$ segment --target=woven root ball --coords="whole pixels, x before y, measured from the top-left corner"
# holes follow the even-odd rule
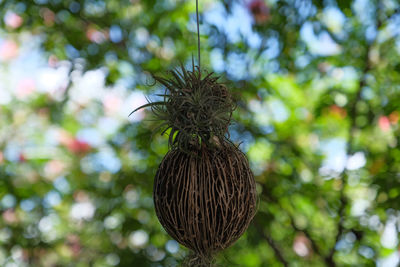
[[[225,141],[223,145],[216,149],[211,149],[206,146],[193,150],[190,154],[183,152],[179,149],[173,149],[169,151],[162,161],[156,174],[154,185],[154,201],[156,213],[160,222],[167,232],[181,244],[195,252],[194,262],[209,262],[214,253],[226,248],[235,242],[246,230],[256,211],[256,191],[254,178],[245,155],[235,146]]]

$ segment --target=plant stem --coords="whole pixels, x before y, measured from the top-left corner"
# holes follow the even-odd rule
[[[199,19],[198,4],[198,0],[196,0],[196,9],[197,25],[197,29],[198,45],[198,62],[199,70],[201,66],[200,59],[200,41],[199,24]]]

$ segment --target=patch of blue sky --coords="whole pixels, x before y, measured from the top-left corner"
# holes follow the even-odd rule
[[[177,2],[177,0],[158,0],[155,5],[154,8],[156,10],[171,10],[176,6]]]
[[[266,40],[266,46],[267,48],[262,52],[261,56],[266,58],[269,59],[273,59],[277,57],[280,53],[280,46],[278,38],[278,36],[272,36]]]
[[[68,58],[72,59],[77,58],[81,55],[80,54],[79,50],[78,50],[73,46],[69,44],[68,43],[65,47],[66,55],[67,53]]]
[[[340,251],[344,253],[350,253],[352,249],[354,246],[354,242],[356,239],[355,235],[351,232],[347,234],[346,234],[344,238],[338,241],[338,242],[335,247],[338,251]]]
[[[98,119],[97,127],[98,129],[102,134],[103,135],[108,137],[113,135],[116,134],[121,125],[120,121],[110,117],[102,117]]]
[[[147,29],[143,27],[139,27],[133,32],[129,35],[129,38],[131,42],[135,44],[135,46],[139,47],[143,47],[146,46],[149,41],[150,37],[150,34]]]
[[[295,60],[295,63],[298,68],[303,68],[307,66],[310,62],[311,61],[311,57],[307,55],[302,55],[298,56]]]
[[[252,48],[257,49],[260,47],[262,41],[260,36],[252,30],[252,19],[248,11],[242,4],[235,2],[232,5],[231,13],[229,15],[222,4],[218,2],[213,5],[212,8],[204,13],[204,21],[209,24],[216,26],[220,31],[225,33],[229,42],[236,43],[243,40]]]
[[[63,100],[64,94],[64,90],[60,90],[60,88],[66,88],[68,83],[68,77],[71,66],[70,62],[64,61],[58,64],[57,68],[50,67],[46,66],[38,66],[37,74],[35,74],[37,87],[38,92],[45,92],[49,93],[52,98],[59,101]]]
[[[117,156],[110,152],[102,151],[98,153],[97,152],[96,156],[98,164],[100,165],[102,170],[108,171],[112,173],[117,173],[120,169],[122,165],[120,160]]]
[[[294,18],[299,19],[303,20],[313,15],[317,12],[317,9],[313,4],[311,0],[306,0],[298,1],[294,0],[293,2],[294,6],[297,11],[298,15],[298,17],[296,18],[296,16],[293,16]]]
[[[233,123],[233,124],[229,126],[229,138],[236,144],[240,144],[240,149],[245,152],[247,152],[251,145],[255,140],[253,136],[250,132],[246,131],[239,131],[238,127]]]
[[[400,256],[398,251],[397,250],[388,256],[383,258],[379,258],[377,261],[377,267],[397,267],[400,262]]]
[[[380,242],[383,247],[390,249],[395,249],[398,245],[399,242],[398,237],[398,233],[396,223],[397,225],[398,217],[396,216],[389,216],[389,218],[381,235]]]
[[[56,206],[61,203],[62,199],[60,195],[57,191],[51,190],[45,196],[43,200],[43,205],[46,207],[52,207]]]
[[[13,60],[11,64],[12,64],[11,68],[14,73],[19,76],[26,76],[28,72],[34,77],[37,72],[38,67],[43,67],[47,65],[47,62],[43,56],[42,52],[38,48],[37,46],[31,46],[33,45],[28,46],[24,44],[21,48],[20,55],[17,59]],[[32,39],[28,41],[33,41],[35,44],[35,38],[30,38]]]
[[[394,14],[386,21],[386,25],[383,29],[379,31],[379,34],[377,39],[378,43],[382,43],[394,37],[398,37],[400,34],[400,15],[398,14]]]
[[[215,48],[211,50],[210,55],[211,64],[214,71],[219,72],[223,72],[225,68],[223,53],[222,49],[216,48]]]
[[[346,141],[341,138],[333,138],[320,142],[320,150],[325,157],[322,166],[319,171],[322,176],[327,176],[332,177],[340,173],[344,170],[346,163]]]
[[[340,46],[336,43],[326,31],[323,31],[317,35],[315,33],[313,28],[313,24],[310,22],[305,22],[301,28],[300,33],[302,39],[306,44],[310,52],[315,55],[322,56],[328,56],[335,55],[339,54],[342,50]]]
[[[254,119],[257,124],[261,126],[269,125],[271,121],[271,112],[266,102],[262,102],[257,100],[250,100],[248,104],[249,109],[254,113]]]
[[[389,250],[393,250],[393,253],[386,257],[379,258],[377,262],[378,267],[393,267],[397,266],[400,262],[400,256],[398,251],[396,248],[399,242],[398,235],[397,222],[399,218],[396,216],[391,215],[388,220],[381,234],[380,242],[383,247]]]
[[[355,90],[358,86],[359,80],[359,75],[354,67],[350,66],[344,66],[346,67],[331,68],[328,72],[331,79],[329,79],[327,85],[330,86],[339,86],[346,91],[351,91]]]
[[[95,16],[99,16],[103,15],[106,11],[106,2],[102,1],[92,0],[86,0],[84,4],[84,12],[89,15]]]
[[[68,181],[64,176],[61,176],[54,180],[53,184],[56,189],[60,192],[64,194],[66,194],[70,193],[71,189],[70,185]]]
[[[328,6],[323,10],[322,21],[327,27],[330,31],[336,34],[338,34],[342,32],[344,24],[345,24],[346,20],[346,18],[339,8],[332,6]]]
[[[354,11],[359,20],[363,25],[368,26],[375,24],[375,12],[376,12],[374,3],[370,0],[355,0],[353,3],[352,8]]]
[[[1,200],[0,203],[2,208],[6,209],[14,207],[16,205],[17,201],[14,195],[10,194],[6,194]]]
[[[97,172],[107,171],[111,173],[116,173],[121,169],[122,165],[120,159],[116,156],[114,152],[108,149],[103,149],[97,153],[88,155],[81,160],[81,167],[84,172],[88,174],[92,173]]]
[[[120,26],[116,25],[112,25],[109,30],[109,32],[110,40],[115,43],[121,42],[123,38],[123,34],[121,29]]]
[[[84,128],[80,130],[79,130],[76,135],[78,139],[87,143],[92,147],[99,147],[105,144],[105,139],[101,132],[95,128]]]
[[[28,199],[25,199],[20,202],[20,205],[21,209],[27,212],[29,212],[33,210],[36,206],[36,201],[32,198]]]
[[[397,38],[396,43],[395,41],[396,46],[396,50],[399,55],[400,53],[400,38]]]
[[[141,109],[132,114],[128,117],[128,116],[132,111],[141,106],[148,103],[148,102],[145,95],[144,95],[142,91],[136,90],[132,92],[126,97],[125,102],[122,107],[121,114],[122,114],[127,117],[130,122],[136,122],[142,120],[144,117],[144,109]],[[162,94],[166,91],[160,89],[162,88],[160,87],[157,92],[156,90],[153,95],[158,94]],[[153,101],[153,98],[150,100]],[[156,96],[153,97],[156,98]]]
[[[282,101],[278,99],[273,99],[270,101],[268,101],[269,109],[271,112],[272,117],[274,121],[279,122],[279,123],[284,122],[289,118],[289,114],[288,110]]]
[[[272,122],[276,122],[280,123],[286,121],[289,117],[289,111],[281,100],[277,99],[271,99],[268,101],[262,102],[255,100],[251,100],[248,105],[251,111],[254,112],[254,119],[256,123],[266,131],[266,133],[270,133],[271,129]]]
[[[12,141],[7,142],[7,144],[4,150],[4,155],[6,159],[12,162],[15,162],[19,160],[20,155],[22,151],[22,148],[16,142],[11,140]]]
[[[46,61],[43,56],[41,52],[38,48],[39,43],[38,38],[26,37],[24,38],[26,39],[19,48],[18,56],[10,62],[9,66],[6,71],[8,71],[7,76],[7,80],[2,82],[10,82],[12,83],[28,77],[35,77],[39,68],[45,65]],[[0,47],[5,41],[4,39],[0,39]]]
[[[246,58],[246,54],[234,53],[236,52],[232,52],[228,54],[227,61],[227,67],[226,69],[231,78],[238,80],[242,80],[248,78],[249,74],[247,70]]]
[[[83,73],[77,70],[72,73],[72,77],[73,84],[70,89],[69,92],[70,101],[75,104],[82,105],[86,105],[90,102],[96,99],[101,99],[104,97],[105,79],[107,71],[104,67],[100,69],[90,70]]]
[[[348,157],[346,165],[346,169],[351,170],[356,170],[361,168],[365,166],[366,162],[366,158],[364,153],[362,152],[357,152],[355,153],[349,157]]]

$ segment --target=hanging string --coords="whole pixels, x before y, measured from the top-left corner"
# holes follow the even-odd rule
[[[198,64],[200,70],[200,41],[199,24],[199,19],[198,4],[198,0],[196,0],[196,9],[197,23],[197,27],[198,43]]]

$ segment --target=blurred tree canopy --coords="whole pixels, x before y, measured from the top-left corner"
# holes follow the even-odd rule
[[[238,97],[238,107],[230,130],[232,138],[248,156],[258,184],[259,202],[258,212],[246,234],[218,258],[220,266],[395,266],[399,264],[400,196],[400,113],[400,4],[394,0],[319,1],[305,0],[200,0],[202,66],[219,74]],[[25,0],[0,0],[0,266],[176,266],[188,252],[165,233],[155,216],[152,199],[152,184],[156,169],[167,149],[167,137],[156,135],[149,139],[155,124],[143,110],[128,119],[128,114],[161,88],[157,85],[152,87],[149,72],[160,74],[182,62],[191,66],[192,55],[196,55],[195,1],[173,0]]]

